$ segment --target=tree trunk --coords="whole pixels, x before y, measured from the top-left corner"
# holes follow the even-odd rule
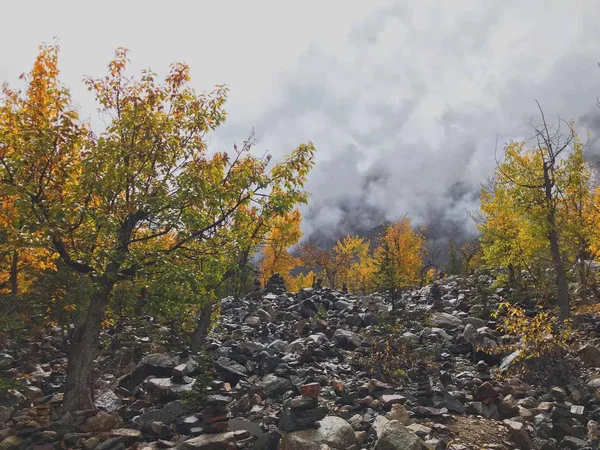
[[[558,240],[558,236],[555,230],[551,230],[548,235],[550,243],[550,248],[556,274],[557,291],[558,297],[557,296],[560,312],[560,319],[564,320],[570,316],[569,294],[564,264],[560,252]]]
[[[90,300],[87,317],[83,323],[77,326],[71,338],[68,353],[67,377],[63,402],[63,407],[67,411],[94,409],[92,378],[93,361],[96,355],[101,328],[101,323],[108,303],[111,290],[114,283],[108,282],[97,286]]]
[[[201,350],[203,346],[209,330],[211,322],[211,317],[213,309],[213,304],[210,302],[202,308],[197,318],[196,323],[196,328],[194,332],[192,337],[191,348],[192,352],[196,353]]]
[[[18,295],[18,263],[19,255],[17,250],[14,250],[12,256],[10,274],[10,279],[11,295]]]

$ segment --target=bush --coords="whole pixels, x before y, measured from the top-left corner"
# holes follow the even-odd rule
[[[498,320],[498,329],[506,334],[509,338],[509,343],[502,344],[494,350],[486,349],[477,349],[490,353],[519,352],[508,372],[520,372],[541,381],[552,381],[563,380],[570,374],[571,364],[567,358],[574,346],[576,335],[571,326],[571,320],[561,322],[556,314],[551,311],[541,311],[532,317],[528,317],[524,309],[518,306],[504,302],[500,304],[498,310],[491,314],[493,318]]]
[[[360,367],[367,370],[372,374],[376,375],[381,379],[387,382],[403,384],[408,378],[407,371],[416,367],[419,361],[424,360],[430,365],[433,361],[433,356],[431,351],[426,348],[420,348],[411,340],[402,336],[402,326],[396,325],[381,336],[373,340],[370,352],[363,354],[357,352],[351,361],[352,365]]]

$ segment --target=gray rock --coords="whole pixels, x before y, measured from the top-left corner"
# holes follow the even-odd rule
[[[0,395],[0,406],[11,408],[17,407],[25,403],[27,399],[23,394],[18,391],[13,389],[5,393]]]
[[[382,430],[381,435],[378,439],[374,448],[376,450],[421,450],[422,446],[421,439],[410,430],[398,421],[392,420]]]
[[[587,442],[583,440],[576,437],[570,436],[565,436],[561,442],[561,448],[572,449],[570,450],[575,450],[583,448],[587,446]]]
[[[192,391],[193,384],[195,383],[195,379],[188,379],[190,383],[180,383],[170,378],[153,378],[148,381],[146,387],[149,394],[159,398],[169,400],[167,399],[173,400],[181,397],[182,394]]]
[[[475,317],[470,316],[463,319],[463,323],[473,325],[475,329],[483,327],[486,325],[486,322],[482,319]]]
[[[465,406],[456,398],[451,395],[448,392],[442,391],[440,392],[435,392],[433,398],[434,406],[438,408],[446,408],[450,411],[462,414],[465,412]]]
[[[14,358],[10,355],[6,353],[0,353],[0,370],[7,370],[11,369],[14,363]]]
[[[267,397],[277,397],[283,394],[292,389],[292,385],[289,379],[280,377],[270,374],[265,377],[260,384],[264,392]]]
[[[339,417],[333,416],[327,416],[318,423],[320,427],[285,433],[282,437],[279,446],[279,450],[317,450],[322,449],[324,444],[332,450],[348,450],[352,448],[358,448],[358,443],[352,426],[345,420]]]
[[[333,342],[334,342],[342,348],[352,350],[357,348],[361,346],[361,340],[359,336],[355,333],[345,330],[341,329],[337,329],[334,334],[332,338]]]
[[[294,431],[308,428],[314,425],[314,423],[319,421],[326,417],[329,409],[325,406],[318,407],[318,399],[304,396],[287,400],[284,404],[279,423],[279,429],[283,431]]]
[[[177,450],[228,450],[233,447],[229,444],[235,443],[235,432],[226,432],[224,433],[206,434],[188,440],[181,443],[174,447]],[[233,448],[236,448],[234,444]]]
[[[505,357],[502,361],[499,367],[499,372],[503,373],[510,369],[518,356],[521,354],[520,350],[517,350]]]
[[[143,358],[132,373],[128,374],[119,381],[119,386],[129,390],[134,388],[150,376],[161,377],[166,377],[171,376],[172,370],[175,366],[174,362],[169,356],[162,354],[150,354]]]
[[[15,408],[11,408],[4,406],[0,406],[0,423],[7,423],[12,417],[15,411]]]
[[[179,399],[166,404],[165,406],[159,409],[147,412],[139,416],[134,420],[136,423],[141,425],[148,422],[155,421],[159,421],[168,424],[174,421],[179,417],[185,414],[187,411],[184,405]]]
[[[116,395],[113,391],[106,391],[96,398],[94,403],[96,407],[102,410],[110,412],[116,411],[122,406],[122,402],[120,397]]]
[[[462,320],[459,318],[450,314],[442,312],[436,312],[431,315],[430,320],[435,326],[444,328],[445,327],[458,327],[462,325]]]
[[[505,419],[503,422],[507,427],[510,433],[511,438],[513,442],[517,445],[519,449],[526,450],[532,450],[534,447],[533,443],[529,434],[523,423],[511,420]]]

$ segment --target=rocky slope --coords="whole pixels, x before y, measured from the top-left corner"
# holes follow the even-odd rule
[[[450,277],[422,289],[404,293],[393,309],[389,301],[380,295],[359,296],[323,289],[286,293],[281,278],[273,277],[265,288],[240,299],[228,297],[221,301],[221,321],[205,345],[215,371],[205,399],[195,404],[181,400],[192,390],[202,366],[202,358],[166,344],[172,337],[169,330],[150,323],[146,329],[124,328],[119,331],[127,344],[98,358],[97,410],[63,414],[60,407],[65,361],[60,349],[60,337],[51,335],[23,350],[8,342],[0,355],[0,374],[6,380],[18,373],[26,373],[27,383],[0,397],[0,449],[32,448],[39,450],[78,448],[99,450],[176,448],[181,450],[202,449],[381,449],[599,449],[600,388],[600,350],[593,345],[597,337],[596,317],[580,316],[575,321],[585,337],[579,356],[571,362],[580,369],[556,386],[529,384],[518,378],[496,376],[510,365],[513,354],[501,360],[475,350],[478,346],[493,347],[506,340],[484,316],[499,303],[501,292],[482,294],[481,286],[490,286],[493,280],[485,275],[466,279]],[[373,344],[391,336],[388,324],[402,324],[401,341],[409,343],[406,370],[390,373],[384,360],[375,358]],[[133,356],[137,363],[126,370],[109,362]]]

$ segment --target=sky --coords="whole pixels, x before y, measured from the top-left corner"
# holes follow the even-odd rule
[[[270,152],[277,160],[303,142],[312,141],[317,149],[316,165],[308,178],[309,204],[302,208],[304,236],[333,236],[365,230],[408,213],[416,225],[425,225],[436,237],[467,236],[475,232],[468,212],[477,210],[480,185],[493,173],[495,148],[513,139],[528,139],[532,134],[530,123],[539,121],[538,99],[549,121],[575,120],[580,131],[591,133],[586,151],[590,157],[600,153],[600,109],[595,105],[600,92],[600,2],[591,0],[413,1],[374,0],[366,1],[168,1],[106,0],[102,2],[4,0],[0,13],[4,20],[0,32],[0,82],[16,83],[19,74],[31,68],[39,44],[58,38],[61,49],[60,71],[85,117],[93,117],[95,104],[80,80],[87,75],[102,76],[117,46],[129,48],[133,71],[148,67],[161,74],[176,60],[191,66],[192,82],[198,90],[210,90],[216,83],[229,85],[228,120],[211,138],[211,149],[223,151],[244,140],[255,128],[258,153]]]

